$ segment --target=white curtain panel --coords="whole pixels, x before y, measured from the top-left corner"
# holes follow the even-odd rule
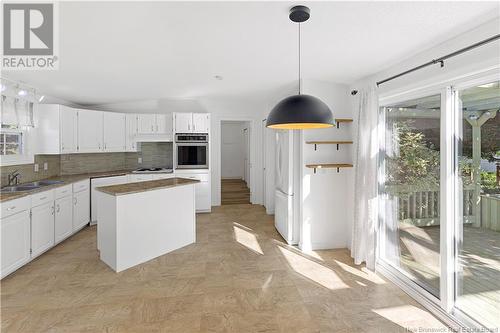
[[[357,110],[357,124],[358,124],[356,141],[357,145],[355,164],[354,210],[354,219],[352,231],[352,235],[351,254],[356,264],[366,263],[366,267],[372,270],[375,268],[375,234],[378,216],[377,189],[378,123],[378,97],[375,85],[373,85],[359,91],[359,102]]]

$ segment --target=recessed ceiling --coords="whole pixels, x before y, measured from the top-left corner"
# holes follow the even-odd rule
[[[288,20],[288,9],[298,3],[286,2],[60,2],[59,9],[60,33],[60,66],[58,71],[22,71],[2,72],[6,77],[31,84],[46,94],[81,104],[99,104],[148,99],[194,99],[208,96],[253,95],[275,90],[297,80],[297,25]],[[499,2],[433,2],[306,2],[311,9],[311,19],[302,25],[302,77],[307,78],[347,84],[388,67],[420,51],[433,46],[498,16]]]

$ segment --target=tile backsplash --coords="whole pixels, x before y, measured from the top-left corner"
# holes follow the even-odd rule
[[[8,186],[8,175],[14,171],[18,170],[20,174],[19,182],[24,183],[49,178],[55,176],[60,175],[60,155],[35,155],[34,164],[28,164],[8,166],[0,167],[1,182],[1,186]],[[38,172],[35,172],[35,164],[38,164],[39,170]],[[44,164],[47,163],[47,170],[44,170]]]
[[[64,175],[86,173],[111,171],[116,170],[130,170],[142,167],[159,167],[172,168],[173,164],[173,147],[171,142],[148,142],[146,143],[140,143],[140,152],[74,154],[54,155],[35,155],[35,164],[39,164],[39,171],[34,173],[34,164],[19,165],[2,167],[0,168],[1,180],[1,186],[6,186],[8,183],[8,174],[18,169],[21,175],[20,182],[24,183],[38,180],[60,175]],[[44,163],[48,162],[48,170],[44,170]],[[142,164],[138,163],[138,157],[142,157]]]

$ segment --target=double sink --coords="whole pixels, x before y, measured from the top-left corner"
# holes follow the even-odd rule
[[[56,180],[41,180],[43,181],[38,181],[19,185],[11,186],[7,186],[0,189],[1,192],[19,192],[30,191],[38,189],[44,187],[64,183],[64,181]]]

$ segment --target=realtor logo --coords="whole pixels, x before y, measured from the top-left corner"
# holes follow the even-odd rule
[[[55,41],[57,27],[55,23],[55,13],[56,5],[53,3],[5,3],[2,5],[3,15],[3,36],[2,69],[9,70],[57,69],[56,40]]]

